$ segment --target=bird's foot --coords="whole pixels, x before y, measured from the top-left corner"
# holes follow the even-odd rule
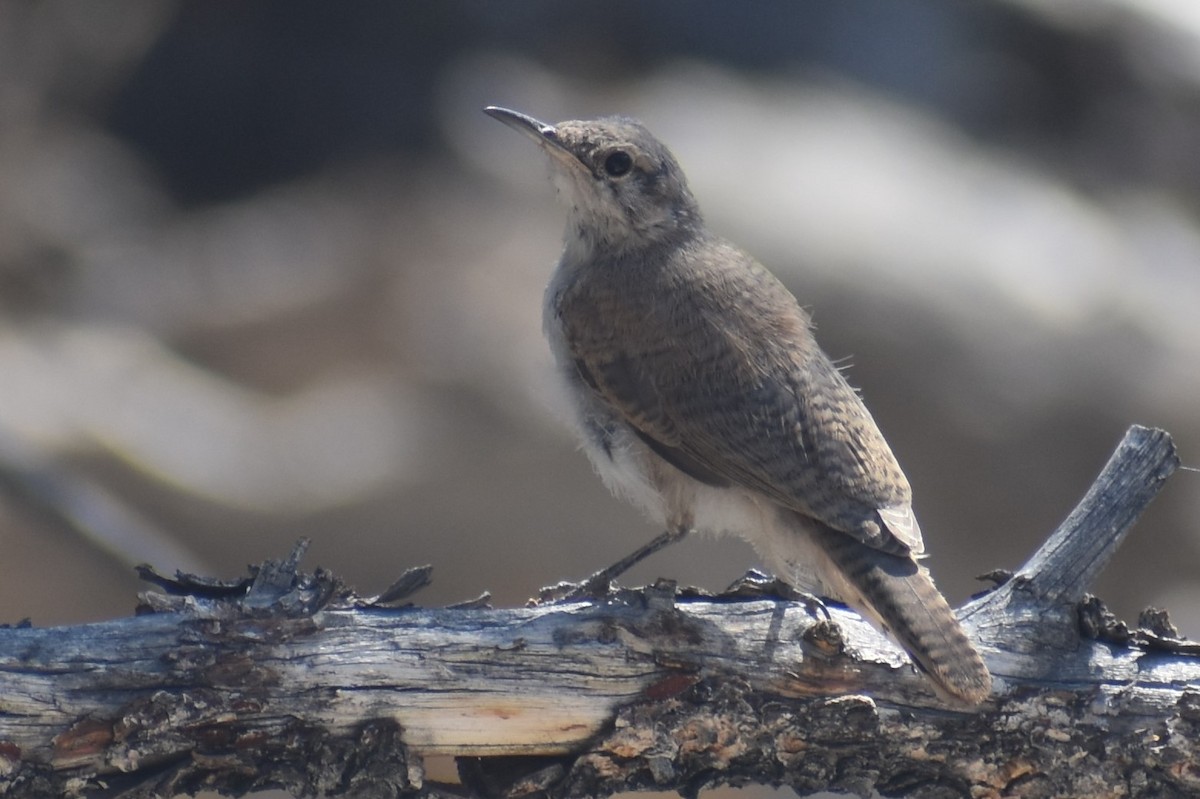
[[[601,595],[589,594],[585,589],[589,581],[579,582],[563,581],[556,584],[540,588],[536,596],[528,601],[528,606],[537,606],[559,602],[587,598],[601,598]]]
[[[815,617],[820,616],[826,621],[832,622],[832,618],[829,612],[827,601],[823,598],[811,593],[800,591],[796,591],[792,599],[804,605],[809,614]]]
[[[722,597],[741,598],[776,598],[803,604],[811,616],[822,616],[826,620],[831,620],[826,600],[814,594],[801,590],[781,579],[757,570],[752,569],[729,586],[721,595]]]

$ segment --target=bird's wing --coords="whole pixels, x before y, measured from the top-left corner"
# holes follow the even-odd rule
[[[584,381],[618,412],[655,452],[684,472],[712,485],[736,484],[763,493],[775,501],[851,535],[873,547],[898,554],[918,554],[924,550],[920,530],[912,513],[909,484],[861,399],[812,339],[807,316],[786,288],[752,260],[731,248],[731,253],[746,259],[741,267],[705,277],[723,283],[718,291],[708,282],[703,289],[676,291],[669,302],[640,302],[632,314],[614,306],[622,301],[615,295],[607,301],[568,302],[560,316],[568,348]],[[735,302],[721,304],[721,297],[733,297]]]

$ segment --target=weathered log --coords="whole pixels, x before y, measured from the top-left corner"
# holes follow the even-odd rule
[[[144,593],[137,617],[75,627],[0,629],[0,794],[11,797],[168,795],[208,789],[232,796],[278,786],[302,795],[394,796],[443,794],[593,796],[638,789],[672,789],[691,795],[710,785],[760,783],[891,796],[1195,796],[1200,788],[1200,663],[1196,645],[1179,641],[1163,616],[1147,617],[1142,630],[1123,629],[1083,592],[1177,463],[1169,435],[1135,426],[1083,501],[1025,568],[960,612],[996,678],[996,697],[975,712],[944,707],[903,653],[848,610],[770,595],[751,582],[715,598],[662,583],[642,590],[618,590],[600,600],[550,603],[521,609],[388,607],[427,580],[426,571],[411,572],[382,598],[362,599],[326,571],[300,572],[301,545],[288,559],[255,568],[252,579],[227,582],[147,574],[161,590]],[[463,784],[446,786],[424,780],[421,755],[458,756]]]

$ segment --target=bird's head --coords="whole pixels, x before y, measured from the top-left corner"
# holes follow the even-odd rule
[[[680,168],[670,151],[639,122],[623,116],[548,124],[518,112],[498,107],[487,107],[484,112],[534,140],[550,158],[556,185],[572,211],[567,235],[576,234],[589,249],[621,251],[651,245],[691,234],[701,228],[700,214]]]

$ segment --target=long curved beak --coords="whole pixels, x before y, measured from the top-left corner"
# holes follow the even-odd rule
[[[494,106],[488,106],[483,110],[488,115],[532,139],[540,145],[552,145],[554,149],[565,152],[564,145],[558,140],[556,127],[519,112],[506,108]]]

